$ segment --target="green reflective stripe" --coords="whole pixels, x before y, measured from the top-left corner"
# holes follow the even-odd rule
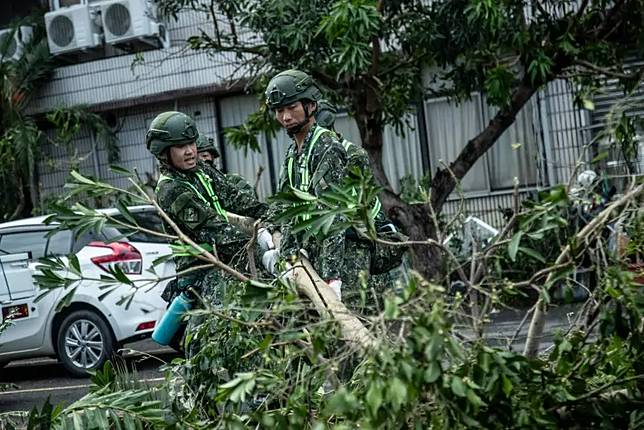
[[[215,194],[208,177],[202,171],[197,171],[196,175],[198,179],[207,192],[212,201],[214,207],[217,212],[226,219],[226,213],[221,206],[218,199],[217,195]]]
[[[308,167],[313,150],[320,136],[324,133],[330,131],[322,127],[317,126],[309,143],[307,152],[301,164],[299,163],[300,185],[299,187],[295,187],[293,173],[293,165],[296,154],[289,158],[288,163],[287,170],[290,187],[297,188],[302,191],[307,192],[310,185],[311,176]]]
[[[158,194],[158,188],[160,183],[168,180],[180,182],[190,188],[196,196],[200,199],[207,205],[212,207],[221,215],[226,219],[226,212],[221,207],[218,201],[218,199],[205,175],[199,171],[196,172],[197,177],[206,190],[211,199],[210,201],[188,181],[170,177],[166,175],[161,175],[157,183],[156,190]]]
[[[295,153],[289,158],[287,168],[288,177],[291,188],[295,188],[308,193],[310,185],[311,175],[308,167],[313,150],[322,133],[331,132],[323,127],[317,126],[313,133],[313,135],[308,145],[307,152],[298,169],[300,177],[300,183],[299,187],[295,187],[294,183],[293,170],[294,159],[297,157]],[[307,220],[311,218],[311,216],[306,214],[301,216],[301,220]]]
[[[341,143],[345,150],[346,151],[348,151],[352,143],[349,141],[345,139],[343,139]]]

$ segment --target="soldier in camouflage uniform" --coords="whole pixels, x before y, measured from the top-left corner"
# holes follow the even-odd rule
[[[215,145],[215,142],[213,138],[202,134],[200,134],[196,142],[199,160],[214,166],[214,160],[220,157],[220,154]]]
[[[280,175],[278,192],[288,191],[292,188],[318,196],[333,185],[339,185],[346,174],[347,154],[334,133],[317,125],[315,119],[316,102],[321,98],[321,92],[308,74],[296,70],[288,70],[280,73],[271,79],[265,93],[267,106],[274,111],[277,120],[293,140],[287,151]],[[344,281],[342,270],[345,253],[345,234],[341,233],[330,236],[323,240],[312,238],[304,242],[302,234],[293,234],[289,225],[281,225],[280,229],[283,235],[281,247],[281,254],[288,259],[297,254],[298,250],[304,249],[319,275],[330,285],[339,296],[357,285],[347,284],[342,288]]]
[[[214,139],[201,134],[197,141],[197,148],[199,159],[210,166],[215,167],[215,160],[221,156],[215,145]],[[226,173],[225,175],[231,185],[239,189],[245,194],[251,194],[257,196],[255,189],[251,185],[243,176],[235,173]]]
[[[220,260],[241,272],[247,272],[247,260],[244,247],[251,237],[227,221],[226,211],[259,219],[266,213],[267,206],[256,199],[254,195],[243,191],[233,185],[221,171],[198,160],[196,144],[199,135],[193,119],[183,113],[171,111],[160,114],[152,122],[146,136],[147,149],[160,161],[161,172],[156,191],[159,205],[189,238],[207,249],[214,249]],[[164,291],[164,297],[169,301],[178,294],[191,288],[200,294],[205,301],[213,305],[218,305],[222,303],[227,285],[234,281],[230,276],[217,269],[209,269],[190,273],[180,278],[172,291]],[[200,263],[192,256],[180,256],[176,260],[178,272]],[[258,239],[258,245],[267,249],[272,247],[271,235],[267,232]]]
[[[368,280],[367,288],[379,295],[389,288],[393,287],[395,277],[392,270],[401,264],[403,255],[406,251],[406,247],[396,247],[373,243],[360,236],[352,228],[347,234],[345,248],[348,258],[344,259],[346,279],[359,279],[361,275]],[[319,125],[335,132],[348,155],[348,167],[350,171],[356,168],[364,172],[371,172],[368,156],[365,150],[361,146],[349,141],[334,129],[337,110],[335,106],[327,100],[319,100],[316,115],[316,120]],[[389,241],[397,241],[401,239],[392,222],[385,215],[380,201],[377,197],[371,210],[378,236]]]

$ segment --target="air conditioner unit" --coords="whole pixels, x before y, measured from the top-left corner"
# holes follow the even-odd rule
[[[55,55],[74,51],[83,50],[96,47],[101,44],[101,30],[95,21],[96,16],[87,4],[81,4],[62,8],[45,14],[45,21],[49,48],[51,53]]]
[[[156,16],[156,7],[148,0],[113,0],[100,3],[101,15],[102,22],[105,33],[105,41],[109,44],[120,45],[128,42],[142,41],[146,43],[164,47],[165,48],[169,47],[169,37],[167,33],[165,25],[158,20]]]
[[[22,56],[24,47],[31,39],[33,34],[32,28],[27,26],[19,26],[21,27],[0,30],[0,57],[2,61],[13,60],[17,60]]]

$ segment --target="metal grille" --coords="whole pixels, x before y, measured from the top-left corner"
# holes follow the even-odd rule
[[[108,7],[105,12],[105,25],[110,33],[115,36],[123,36],[130,30],[131,24],[131,18],[129,10],[122,4],[116,3],[109,6]]]
[[[64,15],[58,15],[50,22],[48,32],[51,39],[58,47],[67,47],[74,39],[74,26],[72,20],[68,17]]]

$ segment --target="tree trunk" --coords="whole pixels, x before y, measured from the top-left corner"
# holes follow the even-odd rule
[[[367,152],[374,177],[379,184],[385,188],[380,197],[388,217],[403,229],[410,239],[421,241],[436,237],[436,233],[427,205],[421,204],[410,205],[402,200],[393,190],[384,169],[382,156],[383,134],[384,125],[380,119],[382,114],[371,113],[367,111],[366,104],[361,104],[360,107],[356,106],[356,117],[364,148]],[[415,245],[410,247],[413,268],[427,279],[434,277],[439,272],[442,265],[442,255],[436,248],[422,245]]]

